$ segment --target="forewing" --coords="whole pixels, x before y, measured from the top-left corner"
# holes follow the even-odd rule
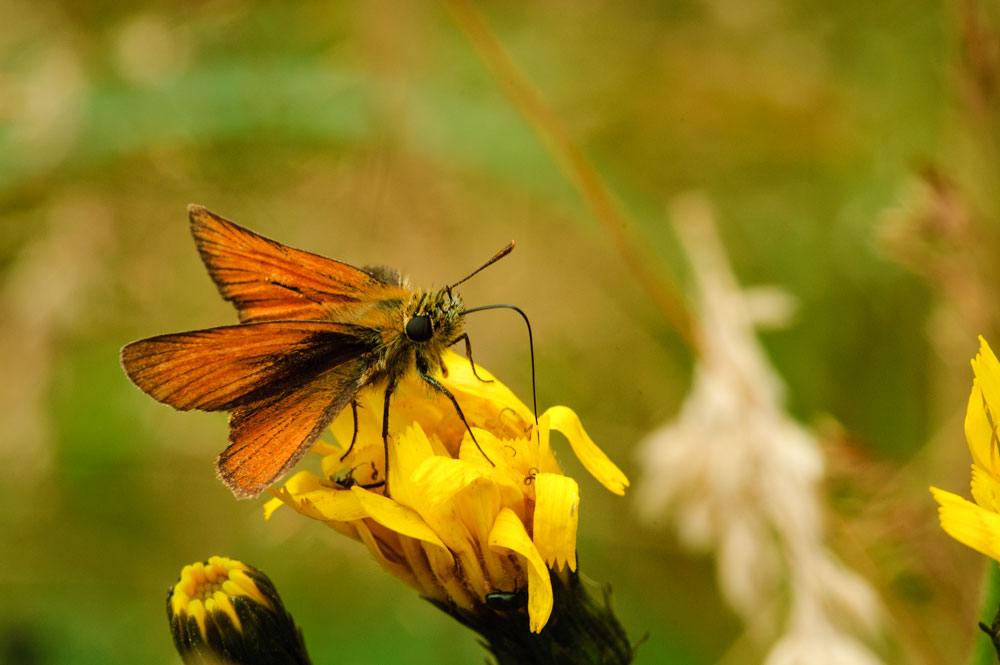
[[[189,210],[192,232],[203,261],[224,298],[236,305],[241,323],[283,320],[324,320],[355,321],[358,317],[352,315],[359,306],[406,295],[400,285],[382,281],[371,274],[347,264],[287,246],[254,233],[197,205],[190,205]]]
[[[367,368],[373,348],[370,332],[355,326],[327,322],[288,321],[238,325],[154,337],[128,344],[122,351],[122,364],[129,378],[141,389],[155,399],[181,410],[230,411],[247,404],[262,403],[311,383],[320,376],[337,377],[335,369],[344,366]]]
[[[218,475],[238,498],[254,498],[289,470],[311,447],[336,416],[353,398],[360,386],[364,368],[361,363],[349,363],[329,370],[299,388],[256,402],[236,407],[230,417],[230,444],[217,460]]]

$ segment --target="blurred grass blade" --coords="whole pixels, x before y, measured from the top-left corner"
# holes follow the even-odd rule
[[[658,267],[658,262],[632,236],[632,225],[584,153],[569,137],[558,118],[540,94],[512,60],[477,10],[466,0],[444,0],[456,22],[512,103],[539,136],[560,166],[580,192],[629,268],[687,345],[694,350],[698,345],[689,310],[673,283]]]

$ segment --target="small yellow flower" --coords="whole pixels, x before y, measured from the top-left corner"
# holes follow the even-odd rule
[[[305,470],[292,476],[265,507],[268,518],[282,503],[363,543],[385,568],[430,599],[469,612],[488,612],[487,596],[514,598],[526,588],[530,631],[541,632],[553,609],[553,592],[548,569],[576,568],[576,534],[579,515],[579,493],[576,481],[563,474],[550,447],[550,432],[561,431],[586,469],[610,491],[623,495],[629,480],[588,437],[575,413],[566,407],[552,407],[539,417],[537,434],[532,411],[506,387],[477,365],[478,380],[468,361],[450,352],[444,359],[448,372],[440,381],[454,394],[475,434],[474,442],[448,398],[431,392],[416,375],[402,381],[393,394],[390,418],[388,496],[376,470],[383,468],[382,417],[383,393],[378,389],[367,389],[358,394],[357,443],[345,461],[340,459],[352,439],[356,420],[349,408],[331,425],[339,445],[317,444],[313,450],[323,455],[321,476]]]
[[[1000,413],[1000,364],[984,338],[980,337],[980,352],[971,362],[975,377],[965,420],[965,433],[973,460],[971,490],[975,503],[949,492],[933,487],[931,491],[939,506],[939,515],[942,527],[948,534],[960,542],[1000,562],[1000,456],[998,452],[997,418]]]
[[[176,648],[185,663],[211,663],[249,665],[261,664],[308,665],[309,661],[301,634],[270,581],[263,573],[239,561],[214,555],[206,561],[184,566],[178,581],[170,590],[167,601],[167,612]]]

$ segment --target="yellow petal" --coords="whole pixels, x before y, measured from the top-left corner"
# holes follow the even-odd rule
[[[453,393],[474,396],[477,400],[469,400],[474,410],[478,408],[489,409],[481,414],[487,417],[495,417],[502,411],[508,410],[518,417],[523,425],[533,424],[534,418],[532,410],[523,403],[511,390],[488,371],[476,364],[476,373],[480,378],[476,377],[468,360],[449,350],[443,356],[443,361],[448,370],[448,376],[444,381],[446,385]]]
[[[428,545],[418,540],[407,538],[399,538],[399,547],[402,558],[412,574],[422,594],[427,598],[444,599],[444,595],[438,583],[426,553],[438,552],[439,548]]]
[[[401,427],[419,424],[424,432],[432,433],[448,446],[454,444],[456,449],[465,425],[458,418],[453,405],[442,395],[430,392],[426,383],[413,373],[401,380],[392,396],[390,423],[390,437],[394,437],[401,432]]]
[[[275,511],[283,505],[285,505],[285,501],[277,496],[276,496],[266,502],[264,506],[264,514],[265,520],[269,520]],[[278,490],[272,490],[272,492],[276,492]]]
[[[432,456],[425,459],[413,473],[411,479],[413,483],[418,485],[426,492],[426,496],[431,506],[436,506],[444,502],[451,500],[453,496],[474,482],[486,476],[480,469],[466,461],[442,456]]]
[[[449,600],[466,609],[473,609],[474,601],[461,563],[456,564],[455,560],[450,557],[448,552],[421,542],[419,544],[425,553],[427,560],[439,587],[444,589],[446,595]]]
[[[435,449],[419,423],[413,423],[396,439],[390,442],[389,451],[391,465],[389,483],[393,499],[402,505],[421,511],[427,502],[426,489],[413,483],[411,476],[424,461],[435,457]]]
[[[262,592],[258,586],[256,581],[248,575],[246,571],[240,570],[234,570],[229,573],[228,579],[222,582],[222,590],[228,597],[245,596],[250,598],[256,603],[265,607],[273,609],[273,605]]]
[[[984,508],[993,512],[1000,512],[1000,480],[990,472],[984,469],[977,464],[973,464],[972,468],[971,491],[973,498],[977,504]]]
[[[579,489],[575,480],[566,476],[548,473],[539,473],[534,480],[536,501],[533,526],[534,542],[545,562],[551,567],[557,567],[560,571],[567,562],[571,570],[576,571],[576,542],[579,508]]]
[[[400,436],[395,446],[389,446],[394,454],[392,460],[394,468],[390,472],[399,474],[398,478],[394,477],[390,479],[390,487],[394,487],[393,479],[408,482],[414,471],[427,459],[435,455],[435,451],[423,428],[417,423],[412,423]]]
[[[381,403],[384,395],[383,391],[376,387],[369,386],[361,390],[356,397],[360,407],[357,411],[357,437],[354,436],[355,421],[354,412],[349,406],[343,409],[331,425],[330,429],[337,443],[341,455],[350,445],[353,438],[358,446],[366,442],[381,441],[382,413]]]
[[[994,431],[986,408],[980,383],[978,379],[973,382],[973,387],[969,398],[964,427],[966,437],[974,462],[981,467],[995,473],[996,446],[994,444]]]
[[[187,606],[187,613],[195,618],[201,634],[203,638],[206,636],[206,609],[202,601],[196,598],[190,601]]]
[[[368,516],[385,527],[402,535],[417,539],[438,546],[444,551],[448,551],[444,544],[418,513],[410,508],[399,504],[395,500],[371,492],[355,485],[350,491],[357,497],[362,508]]]
[[[1000,363],[984,338],[980,335],[980,351],[972,362],[973,370],[991,413],[996,414],[1000,411]]]
[[[340,489],[347,489],[352,484],[369,484],[381,479],[377,477],[378,468],[382,466],[383,454],[381,439],[378,446],[372,446],[356,445],[349,459],[345,461],[340,460],[345,452],[333,446],[328,446],[333,452],[325,455],[321,461],[322,476],[329,479],[335,484],[350,480],[354,481],[345,485],[340,485]]]
[[[564,406],[556,406],[548,409],[539,420],[542,430],[550,428],[560,432],[567,438],[576,455],[586,469],[605,487],[616,494],[623,495],[630,482],[625,475],[588,436],[575,412]]]
[[[476,438],[484,451],[482,453],[467,434],[462,443],[460,459],[469,464],[499,490],[499,505],[511,507],[523,521],[526,504],[526,495],[533,501],[534,486],[525,483],[530,467],[536,464],[534,453],[538,450],[526,439],[499,439],[492,433],[484,429],[473,427]],[[496,464],[491,467],[483,453]],[[488,520],[491,529],[495,515]]]
[[[489,546],[493,549],[501,549],[510,550],[524,557],[528,563],[528,588],[529,598],[528,602],[529,624],[531,632],[539,633],[548,621],[552,611],[554,599],[548,568],[521,522],[511,510],[504,508],[499,514],[489,536]]]
[[[942,528],[953,538],[987,556],[1000,561],[1000,514],[985,509],[954,494],[932,487],[930,489],[935,499],[939,504],[939,516]]]
[[[242,625],[235,609],[230,599],[224,591],[218,589],[206,603],[206,608],[210,611],[214,610],[223,612],[227,614],[235,627],[238,631],[242,631]],[[208,607],[208,602],[212,602],[212,606]]]
[[[290,478],[281,489],[273,491],[277,498],[307,517],[320,520],[349,521],[364,518],[366,514],[355,496],[345,490],[336,490],[323,484],[319,477],[308,471],[301,471]],[[265,516],[273,513],[276,508],[273,500],[265,504]]]
[[[502,507],[500,486],[491,478],[473,467],[463,475],[459,489],[451,494],[447,504],[447,513],[440,512],[443,504],[434,511],[439,514],[437,523],[452,525],[451,529],[457,536],[460,530],[467,541],[461,543],[462,549],[451,548],[459,555],[471,589],[479,589],[481,595],[487,592],[487,578],[494,580],[502,579],[507,576],[506,569],[509,565],[505,559],[482,545],[488,542],[490,532]],[[457,460],[449,460],[461,466],[472,466]],[[452,541],[442,537],[450,545]],[[524,503],[519,500],[518,508]]]
[[[413,474],[411,478],[416,502],[412,507],[417,510],[429,526],[459,559],[465,569],[471,584],[475,585],[481,576],[479,568],[479,548],[475,545],[484,541],[492,524],[498,507],[494,508],[487,525],[478,525],[475,520],[480,510],[499,503],[494,483],[488,479],[475,466],[463,461],[441,456],[433,456],[426,459]]]
[[[353,523],[356,529],[358,539],[364,544],[379,563],[383,567],[398,578],[419,591],[423,590],[419,581],[407,563],[400,561],[393,550],[393,546],[384,542],[372,532],[371,526],[381,527],[366,520],[360,520]],[[439,551],[437,547],[433,551]]]

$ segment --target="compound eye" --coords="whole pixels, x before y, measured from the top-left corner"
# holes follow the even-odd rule
[[[418,342],[424,342],[430,339],[433,335],[433,331],[430,317],[426,315],[418,315],[413,317],[407,322],[405,330],[407,336],[411,341]]]

